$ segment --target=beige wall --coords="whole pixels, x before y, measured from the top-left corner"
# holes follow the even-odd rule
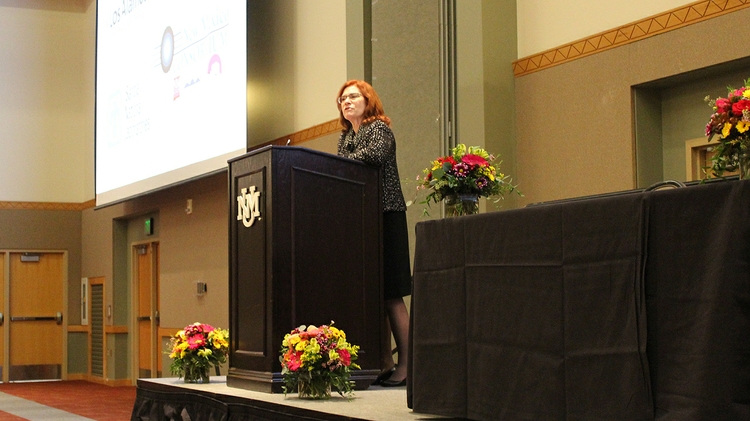
[[[131,277],[130,266],[130,253],[133,243],[156,240],[159,244],[161,262],[160,273],[160,294],[161,326],[169,328],[179,328],[197,321],[223,326],[228,326],[228,228],[227,175],[222,173],[167,190],[159,194],[96,210],[88,209],[83,212],[82,271],[84,277],[104,276],[107,282],[106,289],[111,292],[120,290],[129,291]],[[129,309],[120,307],[129,304],[129,300],[118,300],[109,293],[106,302],[113,305],[115,314],[130,314]],[[156,221],[155,235],[148,237],[142,234],[145,216],[154,216]],[[195,297],[195,281],[208,283],[208,293],[202,297]],[[114,221],[124,226],[127,233],[120,238],[115,235]],[[114,259],[125,259],[125,273],[118,273]],[[110,320],[108,324],[127,325],[130,321],[125,317],[118,320]],[[192,200],[193,212],[189,215],[185,211],[188,198]],[[127,288],[119,288],[115,283],[125,283]]]
[[[594,0],[519,0],[517,17],[518,27],[518,58],[538,53],[598,33],[692,3],[690,0],[612,0],[608,1]]]
[[[338,89],[347,77],[347,40],[346,16],[348,4],[353,0],[330,0],[311,2],[297,0],[248,2],[248,146],[255,146],[336,118],[337,112],[333,99]]]
[[[530,74],[516,78],[517,174],[526,195],[522,203],[536,202],[624,190],[635,188],[637,176],[632,95],[634,86],[741,58],[746,54],[743,50],[716,48],[717,45],[731,45],[736,36],[735,28],[741,26],[750,14],[750,10],[744,9],[721,16]],[[705,119],[688,123],[696,126],[695,132],[699,136],[710,114],[709,110],[702,101],[697,107],[705,107]]]
[[[0,178],[0,201],[82,202],[93,198],[94,44],[95,0],[58,2],[54,0],[21,1],[17,0],[1,0],[0,5],[0,103]]]

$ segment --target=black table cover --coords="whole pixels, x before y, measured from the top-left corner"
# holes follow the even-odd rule
[[[419,223],[417,229],[412,309],[410,404],[414,411],[480,420],[747,420],[750,406],[750,270],[748,263],[750,240],[750,182],[733,181],[644,193],[640,192]]]
[[[750,420],[750,181],[734,181],[695,186],[677,190],[654,192],[651,197],[646,270],[646,293],[648,329],[648,353],[653,384],[656,419],[665,421]]]

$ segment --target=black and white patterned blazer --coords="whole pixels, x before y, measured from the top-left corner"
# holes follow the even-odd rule
[[[376,120],[371,123],[361,126],[357,134],[351,129],[341,134],[338,144],[338,155],[352,159],[358,160],[371,165],[383,167],[383,211],[406,211],[406,206],[401,187],[396,158],[396,146],[395,137],[391,129],[382,120]]]

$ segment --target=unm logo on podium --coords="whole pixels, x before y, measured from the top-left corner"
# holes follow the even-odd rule
[[[241,220],[245,227],[251,227],[257,218],[259,221],[261,217],[260,207],[260,198],[261,192],[256,191],[256,186],[251,186],[248,188],[241,188],[241,194],[236,197],[238,204],[237,221]]]

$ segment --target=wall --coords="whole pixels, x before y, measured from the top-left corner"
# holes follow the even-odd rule
[[[716,48],[717,45],[733,45],[737,30],[750,15],[749,9],[743,9],[658,35],[516,78],[517,167],[518,178],[524,187],[525,196],[521,203],[527,203],[631,189],[637,186],[636,150],[632,104],[633,86],[741,58],[746,54],[739,49]],[[704,127],[710,113],[706,113],[705,118],[695,122],[697,133]],[[697,106],[707,108],[703,102]]]
[[[518,24],[518,57],[524,57],[537,53],[650,16],[691,3],[687,0],[614,0],[604,2],[599,0],[561,0],[557,1],[539,0],[524,0],[516,2],[518,6],[517,20]]]
[[[354,0],[329,0],[312,2],[298,1],[274,1],[248,2],[248,147],[256,146],[288,134],[337,118],[337,109],[334,100],[337,90],[347,78],[347,56],[346,17],[347,9]]]
[[[188,324],[199,321],[221,327],[228,327],[228,227],[227,174],[223,172],[165,190],[156,195],[150,195],[101,209],[87,209],[82,212],[82,245],[83,255],[81,273],[86,277],[104,276],[105,280],[105,306],[112,305],[112,317],[106,320],[106,325],[132,328],[131,311],[132,260],[131,253],[133,244],[148,241],[158,242],[160,254],[160,283],[159,300],[161,319],[160,328],[172,332]],[[108,361],[108,376],[112,379],[120,379],[129,377],[131,337],[126,334],[110,334],[107,338],[108,349],[112,356]],[[153,236],[145,236],[144,219],[148,217],[155,217],[155,231]],[[202,298],[195,295],[195,280],[208,284],[208,291]],[[193,211],[188,215],[185,210],[188,199],[192,199]]]
[[[94,40],[95,4],[94,0],[60,2],[52,0],[39,0],[31,2],[4,0],[0,2],[0,100],[0,179],[11,181],[0,184],[0,201],[24,201],[81,203],[93,198],[93,148]]]
[[[441,127],[440,30],[440,1],[406,2],[395,0],[381,0],[372,5],[372,83],[384,105],[385,112],[392,120],[392,127],[397,143],[397,158],[401,180],[410,180],[402,183],[406,200],[411,200],[416,190],[415,177],[422,174],[422,169],[443,152],[440,134]],[[413,205],[408,209],[407,216],[411,235],[415,224],[422,220],[422,205]],[[414,236],[410,235],[411,246],[413,251]]]
[[[507,65],[517,57],[516,26],[516,1],[482,0],[481,5],[482,9],[481,18],[482,37],[481,48],[483,71],[483,95],[484,119],[480,124],[470,121],[469,124],[478,125],[484,129],[485,145],[488,151],[496,155],[502,162],[499,166],[500,171],[511,176],[513,182],[517,182],[515,107],[515,79],[512,68]],[[518,195],[510,194],[499,205],[501,209],[518,208]],[[487,210],[496,210],[495,205],[487,204]],[[472,63],[476,61],[467,56],[465,61]],[[521,192],[524,186],[519,186]]]

